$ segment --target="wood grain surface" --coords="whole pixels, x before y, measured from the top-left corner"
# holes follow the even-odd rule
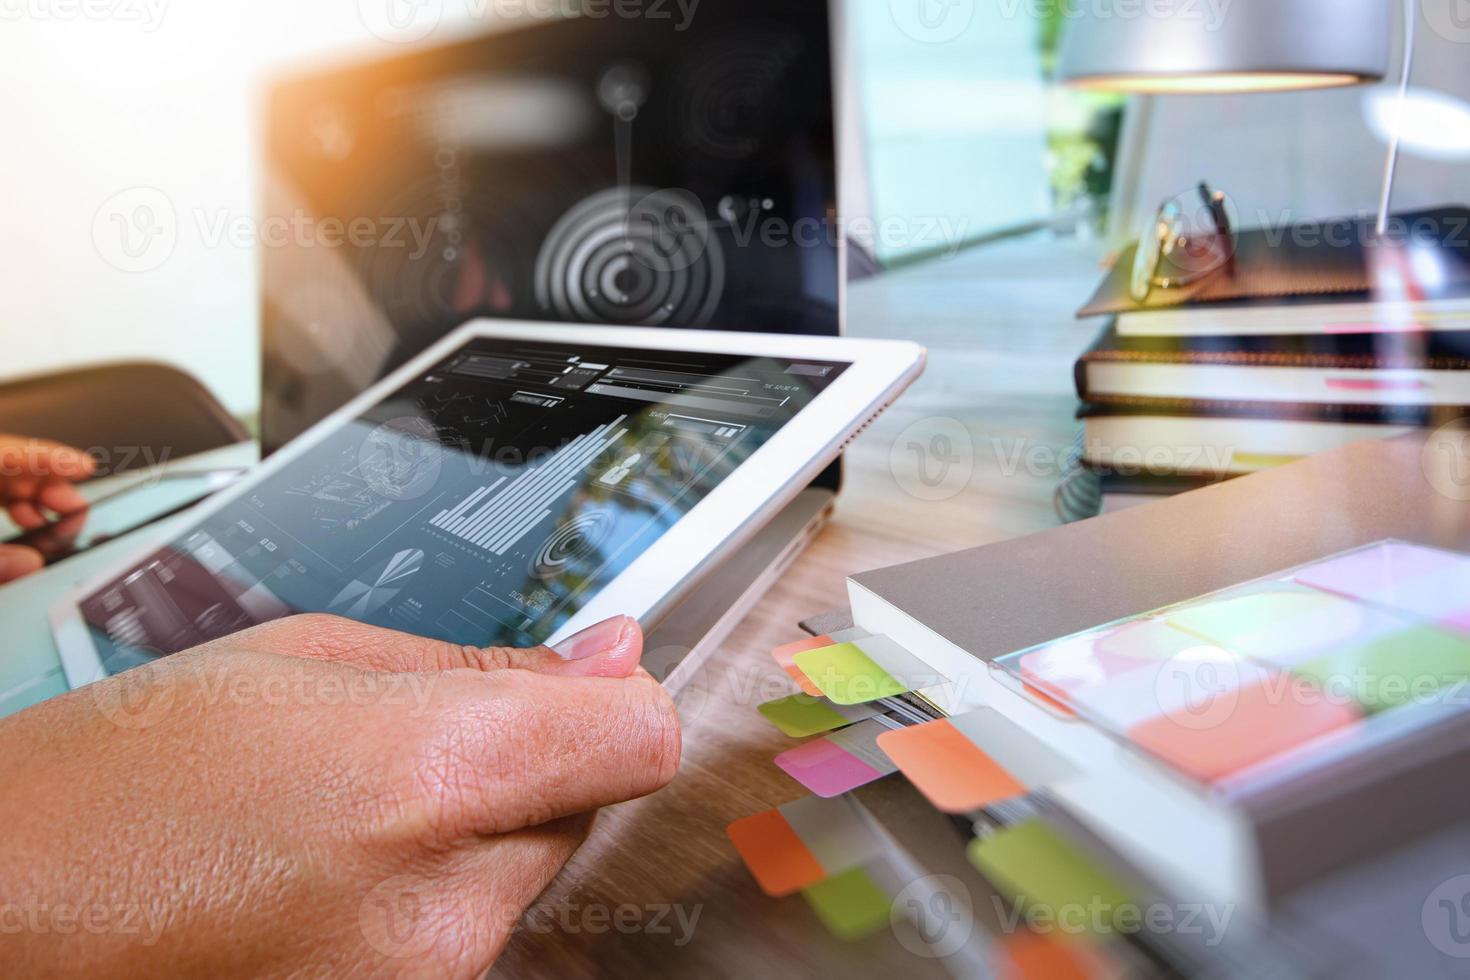
[[[685,727],[682,771],[665,792],[603,812],[588,843],[530,911],[492,977],[688,976],[710,977],[943,976],[935,965],[909,953],[887,932],[852,945],[831,938],[800,896],[774,901],[759,891],[725,836],[728,823],[806,794],[771,761],[794,744],[761,720],[756,705],[795,690],[768,655],[772,647],[801,637],[797,621],[844,603],[847,574],[1043,530],[1058,524],[1052,502],[1059,458],[1077,435],[1071,365],[1099,327],[1073,317],[1099,277],[1098,256],[1087,248],[1040,241],[975,251],[852,286],[850,334],[915,339],[931,348],[926,376],[848,452],[848,479],[834,522],[748,616],[679,699]]]

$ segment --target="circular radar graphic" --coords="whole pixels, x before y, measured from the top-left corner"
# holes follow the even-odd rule
[[[407,416],[382,424],[369,433],[360,446],[358,456],[359,472],[368,489],[379,496],[395,501],[415,500],[429,493],[438,482],[445,455],[438,431],[429,421],[417,416]]]
[[[580,202],[557,222],[541,248],[536,267],[536,299],[545,311],[565,320],[602,323],[695,327],[707,324],[720,304],[725,286],[725,259],[698,199],[686,192],[635,187],[604,190]]]
[[[594,553],[607,539],[613,529],[613,518],[608,512],[594,512],[582,515],[562,525],[540,548],[531,562],[530,569],[534,576],[549,582],[565,573],[577,562]]]
[[[774,32],[738,35],[701,47],[689,58],[680,89],[679,111],[682,140],[687,147],[717,158],[732,161],[747,159],[760,148],[760,135],[781,112],[783,84],[789,84],[788,73],[801,56],[801,39]]]

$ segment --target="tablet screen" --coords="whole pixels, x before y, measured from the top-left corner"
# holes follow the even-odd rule
[[[575,348],[505,339],[476,339],[329,435],[133,568],[85,598],[80,605],[107,672],[114,673],[287,614],[319,611],[459,644],[524,646],[542,643],[847,369],[844,363],[586,346]]]

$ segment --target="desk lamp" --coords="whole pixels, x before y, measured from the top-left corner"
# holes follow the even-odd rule
[[[1119,10],[1080,5],[1062,41],[1058,59],[1058,78],[1072,87],[1140,94],[1214,94],[1314,89],[1380,82],[1388,72],[1392,0],[1241,0],[1216,9],[1207,4],[1178,3],[1168,13],[1151,4],[1126,16]],[[1385,233],[1398,155],[1402,115],[1413,61],[1416,3],[1405,0],[1405,47],[1398,93],[1399,121],[1393,127],[1380,202],[1377,229],[1380,238]]]

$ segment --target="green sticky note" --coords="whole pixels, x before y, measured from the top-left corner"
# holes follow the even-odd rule
[[[1273,583],[1246,587],[1209,600],[1173,610],[1165,615],[1169,624],[1219,645],[1230,647],[1240,638],[1259,633],[1303,617],[1352,613],[1353,604],[1339,597],[1288,583]]]
[[[972,864],[1008,899],[1018,904],[1028,917],[1044,915],[1063,925],[1078,924],[1081,928],[1110,927],[1119,913],[1130,905],[1126,891],[1081,851],[1038,820],[1004,829],[989,837],[973,841],[967,852]]]
[[[835,710],[827,701],[802,694],[798,694],[761,705],[758,709],[762,716],[791,738],[804,738],[814,735],[823,734],[848,725],[851,721]]]
[[[1292,672],[1315,680],[1329,698],[1351,700],[1371,714],[1432,697],[1439,692],[1465,682],[1470,676],[1470,643],[1460,637],[1428,627],[1414,627],[1385,635],[1359,645],[1346,648],[1332,655],[1294,667]]]
[[[887,926],[890,920],[891,900],[862,867],[857,867],[804,890],[803,894],[817,915],[832,934],[845,941],[856,941],[874,933]]]
[[[797,654],[795,660],[797,665],[827,698],[839,705],[849,706],[863,704],[908,693],[911,688],[894,678],[855,644],[844,643]]]

